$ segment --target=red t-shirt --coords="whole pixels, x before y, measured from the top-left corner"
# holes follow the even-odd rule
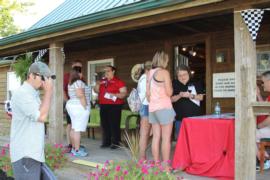
[[[110,99],[105,98],[104,96],[106,92],[115,94],[120,93],[119,89],[123,87],[125,87],[125,83],[116,77],[115,76],[112,80],[102,79],[100,83],[99,94],[99,104],[124,104],[124,100],[122,99],[117,98],[116,101],[114,101]]]
[[[70,75],[70,73],[65,73],[64,76],[63,85],[63,89],[69,99],[68,92],[68,86]]]
[[[269,115],[260,115],[262,116],[257,116],[257,124],[259,124],[265,120],[268,116]],[[268,96],[267,99],[268,102],[270,102],[270,96]]]

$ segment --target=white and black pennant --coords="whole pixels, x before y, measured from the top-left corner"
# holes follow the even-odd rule
[[[241,10],[241,15],[244,21],[247,26],[253,40],[254,41],[256,41],[256,39],[260,26],[260,24],[263,18],[264,10],[260,9],[250,9],[242,11]]]

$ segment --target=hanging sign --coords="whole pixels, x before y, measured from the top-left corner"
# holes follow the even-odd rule
[[[234,98],[235,96],[235,74],[234,72],[231,72],[227,73],[214,73],[213,76],[213,98]]]

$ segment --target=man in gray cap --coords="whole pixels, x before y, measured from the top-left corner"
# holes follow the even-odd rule
[[[17,180],[36,180],[40,179],[41,171],[41,165],[45,162],[44,147],[45,134],[44,129],[44,122],[46,121],[50,107],[51,100],[53,89],[52,79],[55,79],[47,65],[42,62],[35,62],[30,67],[27,75],[27,79],[20,88],[17,89],[14,93],[11,100],[12,116],[10,143],[10,155],[15,178]],[[40,100],[39,89],[43,89],[44,93],[42,101]]]

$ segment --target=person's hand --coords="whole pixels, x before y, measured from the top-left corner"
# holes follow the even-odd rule
[[[51,78],[44,77],[45,81],[43,81],[43,88],[45,92],[50,92],[51,93],[53,89],[53,83]]]
[[[96,85],[100,86],[101,83],[100,80],[97,80],[96,83]]]
[[[256,89],[256,93],[257,97],[260,96],[261,96],[260,88],[257,86]]]
[[[191,94],[191,92],[190,94],[187,90],[187,92],[180,92],[180,95],[181,97],[190,98]]]
[[[261,95],[260,89],[257,85],[256,90],[256,94],[258,101],[263,101],[263,99]]]

